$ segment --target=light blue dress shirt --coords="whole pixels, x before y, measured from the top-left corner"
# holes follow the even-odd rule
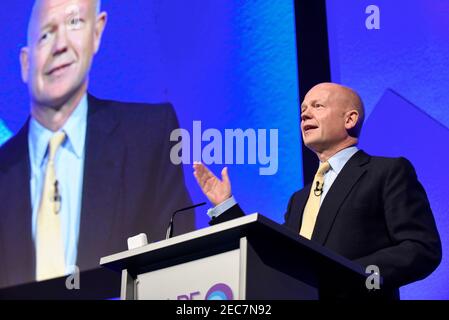
[[[351,146],[342,150],[338,152],[330,158],[328,160],[330,167],[329,171],[324,175],[323,193],[320,199],[320,206],[323,201],[333,183],[344,166],[349,160],[359,149],[355,146]],[[233,196],[232,197],[223,202],[215,207],[208,210],[207,214],[211,217],[217,217],[224,212],[236,204],[238,203]]]
[[[62,233],[65,251],[65,267],[66,274],[72,274],[75,270],[80,224],[85,147],[85,142],[87,123],[87,113],[88,107],[86,94],[82,99],[60,131],[64,131],[66,135],[66,139],[58,150],[55,159],[55,168],[56,174],[59,184],[59,189],[61,197],[61,209],[59,213],[61,216]],[[29,124],[28,144],[31,169],[31,178],[30,182],[32,213],[32,236],[35,243],[38,210],[45,177],[45,172],[48,159],[48,146],[50,139],[54,133],[44,127],[32,117]]]
[[[344,149],[338,152],[328,159],[329,165],[330,163],[330,168],[328,172],[324,176],[323,193],[320,199],[320,205],[321,205],[329,190],[339,174],[345,165],[354,154],[359,150],[356,146],[352,146]]]

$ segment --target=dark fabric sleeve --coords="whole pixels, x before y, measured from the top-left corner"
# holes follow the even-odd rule
[[[210,226],[220,223],[228,221],[244,216],[245,214],[238,204],[236,204],[221,214],[217,217],[213,217],[209,223]]]
[[[223,213],[217,217],[213,217],[209,223],[209,225],[213,225],[231,220],[237,218],[244,216],[245,214],[244,212],[239,205],[240,204],[236,204]],[[294,193],[289,200],[286,213],[284,214],[285,220],[286,221],[287,221],[288,217],[290,214],[293,199],[296,193]],[[284,221],[284,226],[286,226],[286,222],[285,223]]]
[[[436,269],[441,260],[442,252],[440,239],[427,196],[423,187],[418,180],[414,169],[410,162],[404,158],[399,158],[394,163],[389,171],[384,187],[383,198],[385,219],[387,230],[392,241],[395,245],[382,249],[369,255],[355,260],[363,266],[374,265],[378,266],[385,285],[392,287],[398,287],[424,278]]]

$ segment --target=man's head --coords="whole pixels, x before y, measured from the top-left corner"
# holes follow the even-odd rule
[[[86,91],[87,87],[88,75],[94,55],[99,49],[101,38],[106,22],[106,13],[99,12],[100,0],[36,0],[34,4],[28,27],[28,45],[21,50],[20,57],[23,81],[28,84],[31,100],[34,105],[57,107],[61,106],[74,96]]]
[[[301,128],[303,140],[306,146],[316,153],[330,152],[331,154],[340,150],[345,147],[356,144],[361,130],[364,118],[364,106],[358,94],[353,90],[347,87],[333,83],[322,83],[313,87],[306,95],[301,105]]]

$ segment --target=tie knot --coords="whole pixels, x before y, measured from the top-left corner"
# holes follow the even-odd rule
[[[316,175],[318,176],[322,176],[330,169],[330,165],[328,161],[321,163],[317,171]]]
[[[66,136],[66,134],[65,133],[61,131],[54,134],[51,138],[49,144],[49,161],[53,161],[55,157],[57,151],[63,142]]]

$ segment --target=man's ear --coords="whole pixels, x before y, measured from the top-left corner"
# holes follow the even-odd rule
[[[20,51],[20,58],[21,72],[21,76],[24,83],[28,83],[29,71],[29,59],[30,61],[29,52],[29,48],[27,47],[23,47]]]
[[[94,52],[97,53],[100,47],[102,36],[107,23],[107,13],[105,12],[101,12],[97,17],[95,24],[95,31],[94,38],[95,36],[94,43]]]
[[[359,118],[359,114],[357,110],[349,110],[346,116],[345,125],[346,130],[348,130],[348,131],[352,129],[357,125]]]

